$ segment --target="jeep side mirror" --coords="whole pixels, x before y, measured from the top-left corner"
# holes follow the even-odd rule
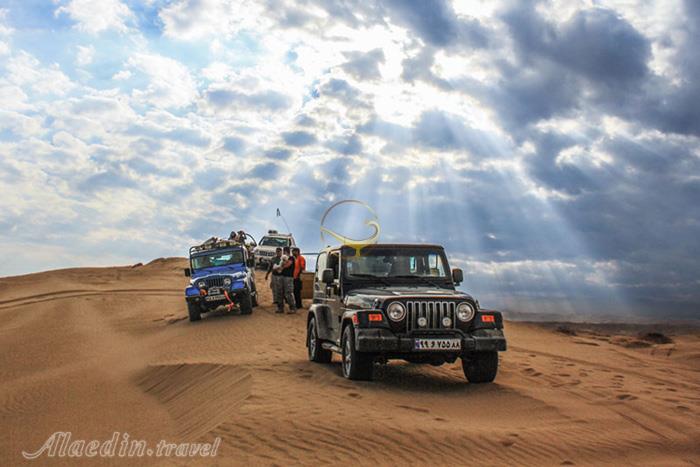
[[[251,257],[249,258],[248,258],[246,263],[248,267],[254,267],[255,265],[255,259]]]
[[[191,276],[191,272],[189,268],[185,268],[184,270],[184,274],[186,277],[190,277]]]
[[[329,285],[333,283],[334,281],[334,274],[332,269],[328,268],[327,268],[322,271],[322,274],[321,279],[324,284]]]
[[[458,285],[463,282],[463,273],[462,269],[458,268],[453,268],[452,271],[452,278],[455,285]]]

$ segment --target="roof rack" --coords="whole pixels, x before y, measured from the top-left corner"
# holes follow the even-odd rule
[[[240,247],[245,246],[239,242],[231,240],[225,239],[221,239],[216,237],[212,237],[199,245],[193,246],[189,249],[190,256],[194,253],[198,253],[202,252],[215,250],[223,248],[232,247]]]

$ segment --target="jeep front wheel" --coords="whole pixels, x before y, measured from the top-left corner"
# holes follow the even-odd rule
[[[475,352],[462,359],[462,366],[466,379],[471,383],[489,383],[495,380],[498,368],[498,352],[494,351],[490,352]]]
[[[251,301],[252,307],[257,307],[259,303],[258,304],[258,299],[257,290],[253,288]]]
[[[240,313],[243,315],[247,315],[252,313],[252,306],[253,308],[251,294],[252,293],[248,292],[242,294],[241,297],[239,307],[240,305]]]
[[[191,302],[187,302],[188,311],[189,319],[192,322],[201,320],[201,312],[198,304]]]
[[[321,363],[330,363],[332,359],[332,351],[322,348],[318,335],[316,321],[315,317],[312,316],[307,327],[307,339],[308,357],[310,361]]]
[[[373,356],[365,353],[357,352],[355,348],[354,329],[352,325],[348,325],[344,329],[341,342],[342,354],[342,369],[344,377],[351,380],[371,380],[373,376]]]

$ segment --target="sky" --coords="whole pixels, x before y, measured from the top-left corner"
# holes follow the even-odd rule
[[[0,277],[62,267],[130,264],[168,256],[185,256],[188,245],[241,228],[259,237],[269,228],[286,229],[274,213],[279,208],[304,251],[319,251],[319,220],[328,206],[343,199],[361,199],[375,210],[382,226],[382,241],[444,244],[453,267],[464,268],[466,289],[487,306],[520,312],[575,317],[699,318],[700,301],[700,2],[638,0],[444,1],[263,0],[253,1],[174,0],[0,0]],[[350,231],[362,230],[361,213],[347,213],[338,220]]]

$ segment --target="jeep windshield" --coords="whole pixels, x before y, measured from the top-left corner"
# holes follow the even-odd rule
[[[285,247],[290,246],[290,242],[289,238],[273,237],[263,237],[259,244],[260,246],[281,247]]]
[[[439,283],[449,279],[447,262],[443,250],[431,248],[373,247],[364,247],[357,253],[355,249],[347,247],[343,249],[343,269],[347,279],[371,279],[378,278],[384,283],[390,280],[399,280],[403,282],[420,282],[435,286],[434,281]]]
[[[232,249],[234,250],[217,251],[205,254],[199,254],[191,258],[191,264],[193,270],[216,267],[244,263],[244,258],[243,251],[240,249]]]

